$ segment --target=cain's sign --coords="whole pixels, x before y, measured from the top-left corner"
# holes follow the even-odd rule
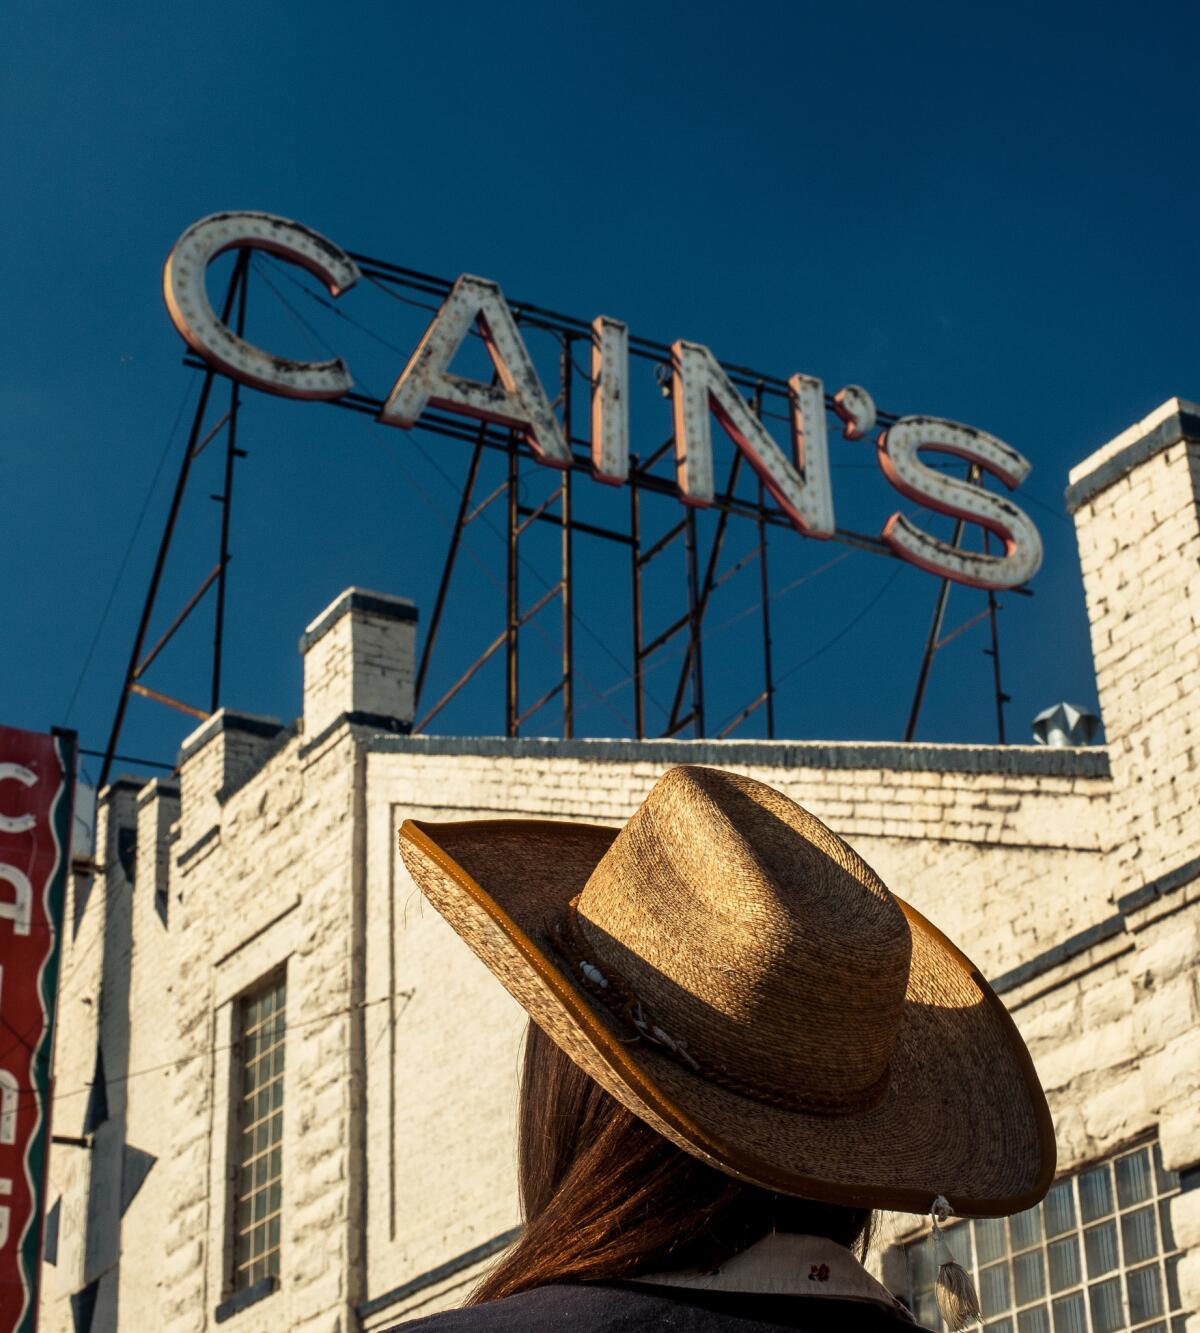
[[[575,461],[511,310],[496,282],[466,274],[457,280],[396,380],[378,419],[385,424],[411,429],[429,407],[509,427],[527,441],[536,459],[549,468],[570,469]],[[756,471],[770,496],[798,533],[827,539],[836,533],[827,444],[826,395],[821,379],[798,373],[789,377],[790,435],[787,451],[773,438],[708,347],[679,339],[670,347],[676,483],[682,503],[705,508],[714,501],[712,417]],[[1030,463],[1012,446],[976,428],[932,416],[908,416],[893,422],[877,436],[877,459],[885,477],[900,493],[923,506],[980,525],[1001,539],[1001,554],[967,551],[934,536],[897,511],[887,518],[880,536],[904,560],[950,580],[987,589],[1011,588],[1029,581],[1040,565],[1043,550],[1035,524],[1010,498],[940,472],[922,460],[922,452],[957,456],[1015,489],[1030,471]],[[336,400],[353,387],[350,371],[342,358],[310,363],[276,356],[239,337],[214,311],[205,290],[208,263],[229,248],[262,249],[308,270],[338,298],[357,283],[361,271],[349,255],[325,237],[293,221],[262,213],[229,211],[193,223],[174,246],[164,268],[164,293],[170,316],[183,338],[209,365],[246,384],[288,399]],[[597,481],[619,486],[627,481],[630,449],[628,328],[622,321],[602,315],[592,323],[592,474]],[[876,406],[868,391],[852,384],[835,393],[830,403],[847,438],[861,439],[876,426]],[[496,374],[493,384],[463,377],[450,370],[457,352],[473,327],[482,334]]]

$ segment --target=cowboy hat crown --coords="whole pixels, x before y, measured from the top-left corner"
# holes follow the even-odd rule
[[[681,1047],[714,1080],[781,1105],[832,1113],[863,1109],[881,1096],[902,1013],[912,946],[905,915],[881,881],[857,854],[800,806],[760,782],[720,770],[683,765],[667,772],[613,842],[573,904],[576,965],[595,991],[624,992],[677,1048]]]

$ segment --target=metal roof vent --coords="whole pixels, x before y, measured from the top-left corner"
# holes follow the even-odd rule
[[[1100,726],[1100,718],[1094,714],[1066,702],[1061,702],[1044,710],[1035,717],[1032,724],[1034,738],[1037,743],[1053,747],[1084,746],[1091,743]]]

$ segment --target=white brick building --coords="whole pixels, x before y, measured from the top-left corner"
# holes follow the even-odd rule
[[[956,1233],[996,1314],[987,1327],[1006,1330],[1140,1328],[1199,1331],[1200,1253],[1200,723],[1200,408],[1174,400],[1074,469],[1067,498],[1077,525],[1107,746],[1086,749],[768,742],[547,741],[410,737],[416,609],[402,599],[348,591],[304,634],[304,716],[292,726],[223,709],[184,743],[176,782],[117,779],[102,795],[96,874],[74,878],[61,986],[54,1133],[82,1141],[54,1147],[41,1315],[46,1332],[154,1328],[162,1333],[371,1330],[460,1300],[517,1220],[512,1121],[521,1013],[416,892],[395,851],[399,822],[502,814],[624,821],[663,769],[682,760],[736,767],[785,790],[845,835],[892,886],[964,946],[1005,998],[1030,1046],[1055,1114],[1063,1186],[1035,1217]],[[897,1218],[879,1263],[898,1292],[919,1294],[924,1252],[901,1252],[915,1221]]]

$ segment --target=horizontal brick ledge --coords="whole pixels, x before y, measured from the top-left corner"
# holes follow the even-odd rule
[[[991,984],[997,993],[1011,991],[1130,928],[1128,921],[1129,914],[1157,899],[1179,891],[1200,877],[1200,857],[1182,865],[1118,899],[1116,914],[1072,936],[995,979]]]
[[[501,758],[567,759],[615,763],[750,765],[788,769],[889,769],[901,771],[1052,776],[1108,779],[1111,775],[1108,751],[1102,747],[926,745],[880,742],[825,742],[587,739],[420,736],[380,736],[370,737],[365,744],[370,752]]]
[[[299,650],[302,655],[306,653],[348,612],[357,611],[384,619],[402,622],[417,622],[419,614],[416,605],[408,599],[357,589],[349,589],[340,596],[308,626],[299,641]]]
[[[1181,441],[1200,442],[1200,415],[1194,409],[1196,405],[1180,403],[1178,408],[1147,428],[1143,434],[1137,435],[1122,447],[1098,463],[1094,470],[1080,477],[1067,487],[1064,498],[1068,513],[1072,514],[1155,455]]]
[[[1190,861],[1134,890],[1118,899],[1117,905],[1120,912],[1127,915],[1157,899],[1182,889],[1200,877],[1200,858],[1195,858]]]
[[[155,799],[176,800],[180,798],[180,789],[177,781],[158,778],[153,778],[141,789],[137,802],[139,809]]]
[[[268,1276],[223,1301],[214,1309],[214,1322],[221,1323],[275,1293],[279,1288],[279,1279],[274,1276]]]
[[[998,994],[1010,991],[1095,946],[1125,931],[1124,915],[1116,914],[1087,929],[1072,936],[992,981],[992,987]]]
[[[407,735],[411,727],[411,721],[392,716],[359,710],[353,710],[341,714],[325,727],[313,738],[304,742],[298,752],[298,759],[305,760],[309,754],[318,749],[333,735],[347,726],[369,728],[378,733],[392,735]]]
[[[201,725],[186,738],[178,753],[177,766],[181,766],[211,740],[225,732],[245,734],[263,738],[274,738],[284,729],[284,724],[277,718],[237,712],[233,710],[222,708]]]

